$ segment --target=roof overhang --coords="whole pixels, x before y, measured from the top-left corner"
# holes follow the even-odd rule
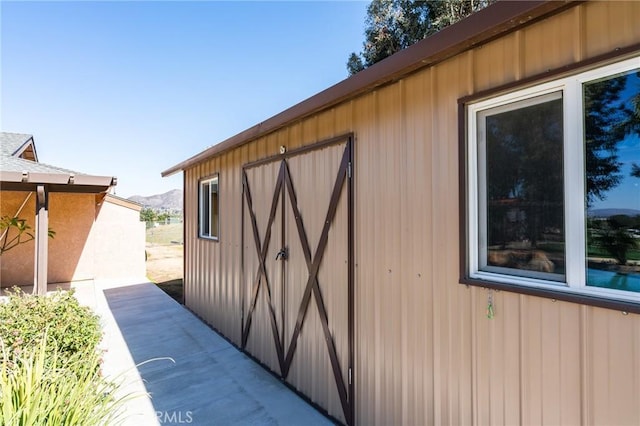
[[[140,212],[144,206],[142,204],[126,199],[112,195],[113,194],[107,194],[104,200],[112,204],[131,209]]]
[[[49,192],[86,193],[102,193],[107,191],[118,183],[115,177],[65,173],[44,173],[28,172],[0,171],[0,189],[8,191],[35,191],[39,185],[46,185]]]
[[[505,35],[546,17],[584,2],[582,1],[506,1],[502,0],[435,34],[395,54],[280,113],[162,172],[162,176],[166,177],[187,169],[212,157],[216,156],[243,145],[294,122],[404,77],[422,68],[429,67],[470,49]]]

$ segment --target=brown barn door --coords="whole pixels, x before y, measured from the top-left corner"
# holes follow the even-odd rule
[[[352,163],[352,145],[350,137],[343,137],[298,150],[272,160],[250,164],[243,168],[243,283],[242,348],[333,417],[347,424],[353,424],[353,205],[351,173]]]

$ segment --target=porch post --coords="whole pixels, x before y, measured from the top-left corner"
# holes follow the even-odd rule
[[[34,273],[34,294],[45,295],[47,290],[48,243],[48,189],[43,185],[37,185],[35,232],[35,250]]]

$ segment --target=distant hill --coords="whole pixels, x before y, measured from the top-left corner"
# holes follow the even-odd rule
[[[175,189],[165,193],[156,195],[144,196],[135,195],[128,198],[130,200],[141,204],[145,207],[153,209],[182,210],[183,206],[183,191],[179,189]]]
[[[597,217],[604,218],[616,215],[620,215],[635,216],[640,215],[640,210],[629,209],[604,208],[606,209],[596,209],[588,211],[588,217]]]

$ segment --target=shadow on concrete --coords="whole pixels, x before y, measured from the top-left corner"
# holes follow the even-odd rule
[[[179,279],[174,279],[160,282],[156,282],[156,285],[168,295],[179,303],[184,304],[183,278],[177,278]]]
[[[195,316],[151,283],[104,289],[104,296],[148,391],[159,421],[163,424],[228,425],[328,425],[332,423],[261,367],[239,351]]]

